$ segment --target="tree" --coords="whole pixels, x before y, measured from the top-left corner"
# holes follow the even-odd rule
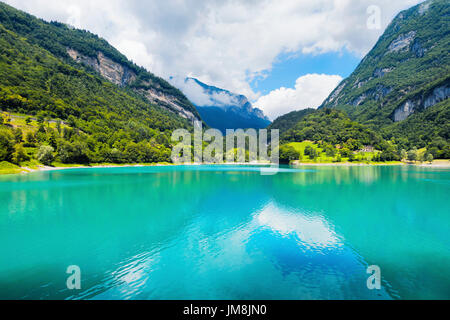
[[[26,142],[27,146],[32,147],[34,147],[37,141],[36,140],[35,136],[32,132],[28,132],[26,135]]]
[[[70,115],[67,120],[68,125],[73,128],[77,127],[77,122],[76,118],[72,115]]]
[[[18,165],[22,162],[30,160],[30,158],[23,147],[22,144],[19,144],[15,146],[15,150],[12,156],[12,162]]]
[[[27,125],[30,125],[32,121],[31,117],[26,117],[25,122]]]
[[[393,146],[389,147],[383,151],[378,155],[378,160],[383,162],[388,161],[394,161],[401,160],[398,158],[400,158],[394,148],[392,147]]]
[[[425,159],[426,157],[426,161],[430,163],[432,163],[434,159],[433,155],[431,153],[427,153]]]
[[[325,148],[326,155],[329,157],[334,157],[336,154],[336,149],[331,145],[326,145]]]
[[[43,124],[45,121],[46,113],[44,111],[40,111],[37,115],[37,121],[39,124]]]
[[[36,157],[37,156],[38,161],[46,165],[50,165],[53,161],[54,160],[54,156],[53,154],[54,150],[53,147],[47,145],[43,145],[39,147]]]
[[[10,130],[6,128],[0,128],[0,161],[11,161],[13,152],[14,152],[14,137]]]
[[[61,134],[61,124],[62,124],[61,120],[58,119],[56,122],[56,128],[59,134]]]
[[[61,141],[58,146],[58,154],[62,162],[67,164],[70,163],[82,164],[86,164],[90,162],[90,160],[87,154],[87,146],[83,142],[77,141],[73,143],[66,141]]]
[[[18,144],[22,142],[23,138],[23,133],[21,129],[19,128],[15,128],[14,130],[13,128],[13,133],[15,138],[15,142]]]
[[[404,149],[402,149],[400,153],[401,160],[406,160],[408,158],[408,154],[406,150]]]
[[[350,153],[349,157],[348,158],[350,159],[347,159],[351,162],[355,161],[356,159],[356,158],[354,153]]]
[[[345,158],[349,158],[352,153],[348,148],[342,148],[340,154],[341,152],[341,156]]]
[[[416,161],[418,158],[418,153],[416,148],[413,149],[408,152],[408,160],[411,161]]]
[[[317,150],[316,149],[312,149],[309,156],[311,160],[315,160],[316,159],[319,157],[319,154]]]
[[[300,156],[300,154],[294,147],[285,145],[280,147],[280,154],[279,152],[280,162],[283,163],[289,163],[292,161],[299,160]]]
[[[304,150],[304,155],[306,156],[310,156],[314,149],[309,145],[307,145]]]

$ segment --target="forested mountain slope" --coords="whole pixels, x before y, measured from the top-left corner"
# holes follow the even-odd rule
[[[178,89],[131,63],[122,55],[103,40],[87,32],[73,29],[58,23],[47,23],[0,3],[0,112],[0,161],[20,162],[39,157],[39,147],[50,146],[52,151],[46,153],[51,159],[66,163],[98,163],[102,162],[125,163],[170,161],[171,148],[170,137],[173,130],[179,128],[192,128],[192,120],[199,118],[196,109]],[[78,59],[89,59],[90,64]],[[28,123],[22,123],[26,117]],[[73,56],[76,50],[78,57]]]
[[[48,23],[31,15],[15,9],[5,4],[0,2],[0,23],[6,29],[13,32],[30,44],[38,46],[46,50],[54,56],[60,58],[66,63],[78,68],[84,66],[87,71],[99,74],[109,81],[121,87],[128,87],[139,93],[150,101],[189,120],[201,119],[196,109],[180,91],[165,81],[133,63],[103,39],[87,31],[76,29],[62,23],[54,22]]]
[[[282,135],[292,128],[300,121],[305,117],[315,111],[315,109],[303,109],[305,110],[294,111],[279,117],[276,119],[274,121],[267,129],[270,130],[277,129],[279,130],[279,134]]]
[[[450,3],[445,0],[429,0],[408,10],[402,12],[393,20],[375,46],[350,76],[341,83],[323,103],[322,108],[335,108],[346,111],[352,119],[381,131],[386,138],[407,139],[413,144],[424,146],[435,139],[449,140],[449,125],[450,67]],[[426,131],[418,119],[426,119]]]

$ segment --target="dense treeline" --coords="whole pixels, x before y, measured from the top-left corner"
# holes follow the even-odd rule
[[[351,150],[356,150],[366,145],[378,146],[382,141],[381,136],[368,128],[356,122],[350,120],[346,114],[338,110],[324,109],[313,113],[305,117],[301,120],[292,128],[282,135],[282,140],[291,142],[308,140],[315,141],[324,141],[335,145],[340,144],[346,144],[351,145]]]
[[[105,134],[100,132],[89,135],[77,128],[70,127],[58,120],[54,127],[44,120],[38,119],[40,123],[36,130],[29,131],[25,134],[20,128],[14,128],[4,117],[0,117],[0,161],[7,161],[19,165],[34,158],[44,164],[49,165],[56,161],[69,164],[112,163],[141,163],[170,162],[171,148],[168,133],[163,133],[149,128],[149,138],[145,139],[137,133],[121,129],[109,134]]]
[[[286,144],[290,142],[312,141],[318,143],[328,156],[333,157],[337,156],[352,159],[355,152],[366,149],[381,151],[371,160],[378,161],[396,161],[408,159],[413,160],[450,159],[450,145],[446,139],[439,137],[429,140],[415,141],[413,137],[419,134],[411,131],[411,138],[407,135],[403,138],[396,138],[395,129],[390,135],[392,139],[385,139],[381,133],[375,131],[369,127],[351,120],[344,112],[334,109],[321,109],[304,117],[294,126],[281,136],[282,143]],[[427,117],[432,118],[433,123],[440,120],[443,124],[434,127],[447,132],[442,134],[448,138],[449,119],[448,110],[444,101],[440,109],[434,108],[409,119],[408,121],[422,121],[424,130],[423,135],[427,132]],[[282,160],[290,160],[297,157],[297,152],[291,148],[286,146],[280,150]],[[421,147],[427,149],[422,155],[423,159],[418,159],[418,151]],[[315,157],[314,151],[307,156]],[[400,128],[403,133],[408,131],[404,128]],[[402,123],[407,127],[409,122]],[[433,136],[433,131],[428,133]],[[411,156],[407,155],[409,150]]]

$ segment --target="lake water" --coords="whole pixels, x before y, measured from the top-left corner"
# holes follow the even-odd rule
[[[304,167],[297,169],[284,168],[275,176],[261,176],[258,168],[222,166],[76,169],[0,177],[0,299],[432,299],[450,299],[450,170],[410,167]],[[68,290],[66,269],[72,264],[81,268],[81,290]],[[382,285],[381,290],[369,290],[367,285],[369,265],[378,265],[381,271]]]

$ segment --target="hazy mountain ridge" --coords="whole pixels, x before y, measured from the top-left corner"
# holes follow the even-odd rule
[[[259,129],[267,127],[271,122],[264,114],[262,110],[253,107],[245,96],[233,93],[227,90],[208,85],[194,78],[185,78],[181,89],[190,99],[194,103],[202,118],[210,127],[220,129],[223,133],[227,129],[252,128]]]

